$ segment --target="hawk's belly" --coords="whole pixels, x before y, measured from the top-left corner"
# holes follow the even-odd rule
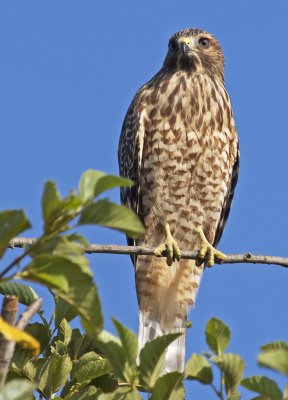
[[[168,129],[146,132],[145,148],[143,150],[143,160],[140,187],[140,192],[144,221],[147,231],[147,240],[149,236],[149,232],[161,229],[165,223],[169,223],[172,233],[177,241],[190,241],[196,237],[197,228],[202,227],[209,241],[213,241],[215,230],[219,220],[227,189],[231,169],[229,165],[229,132],[224,133],[216,131],[208,134],[201,133],[194,130],[184,131],[168,128],[169,123],[165,125]]]

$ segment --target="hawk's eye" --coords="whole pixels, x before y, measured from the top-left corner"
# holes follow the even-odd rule
[[[198,42],[200,46],[204,48],[208,48],[210,45],[210,40],[207,38],[201,37],[203,38],[200,38]]]
[[[169,49],[170,51],[174,51],[176,50],[178,46],[176,41],[175,40],[171,40],[169,43]]]

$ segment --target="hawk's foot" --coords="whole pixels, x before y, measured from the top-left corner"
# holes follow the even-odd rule
[[[179,261],[181,257],[181,252],[179,247],[172,235],[169,226],[169,224],[166,224],[165,227],[166,237],[165,241],[158,246],[154,251],[154,255],[158,257],[162,256],[164,251],[166,251],[167,263],[168,267],[172,265],[173,261],[177,260]]]
[[[213,267],[215,258],[219,260],[224,260],[226,259],[226,255],[213,247],[206,238],[202,229],[203,228],[199,228],[198,232],[200,236],[201,240],[201,245],[200,250],[198,254],[198,260],[200,261],[200,265],[203,261],[206,261],[208,267]]]

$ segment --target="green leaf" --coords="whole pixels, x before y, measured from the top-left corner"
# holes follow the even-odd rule
[[[55,304],[55,324],[56,328],[58,328],[62,320],[65,319],[69,322],[73,320],[77,315],[77,312],[75,308],[69,304],[59,296],[54,296]]]
[[[33,396],[32,394],[35,387],[36,386],[32,383],[26,380],[20,379],[15,379],[5,384],[4,388],[1,391],[0,396],[0,400],[32,400]]]
[[[31,227],[31,226],[23,211],[24,210],[8,210],[0,212],[0,259],[7,249],[11,240],[18,235],[18,234]]]
[[[189,360],[186,365],[185,372],[185,377],[188,379],[197,380],[204,384],[211,384],[213,381],[213,374],[212,369],[209,363],[205,357],[201,355],[197,354],[193,354]]]
[[[258,356],[258,360],[259,364],[266,367],[277,371],[282,373],[286,375],[288,375],[288,349],[284,348],[281,348],[277,349],[263,352]]]
[[[241,395],[240,393],[236,391],[237,392],[234,392],[227,397],[227,400],[239,400],[241,399]],[[261,399],[264,400],[266,399]]]
[[[134,332],[128,329],[123,325],[115,319],[112,320],[114,324],[121,341],[122,347],[124,351],[126,361],[125,366],[125,373],[126,379],[131,383],[135,377],[136,364],[136,360],[138,352],[138,342],[137,337]]]
[[[80,384],[87,383],[96,378],[104,375],[112,370],[111,366],[108,360],[99,355],[94,352],[91,352],[84,354],[74,366],[71,372],[71,378]]]
[[[126,233],[129,237],[134,238],[144,235],[145,231],[143,226],[140,220],[134,211],[123,206],[120,206],[110,202],[107,200],[101,200],[96,203],[90,204],[84,208],[80,216],[79,220],[78,225],[90,224],[94,224],[112,228]]]
[[[76,309],[81,318],[81,321],[84,328],[90,335],[96,335],[102,327],[103,322],[100,303],[96,286],[93,282],[91,271],[86,264],[77,264],[66,258],[60,256],[46,255],[40,255],[32,260],[32,261],[22,272],[18,274],[18,277],[28,280],[43,284],[55,290],[56,295],[64,300]]]
[[[81,209],[82,205],[82,200],[77,196],[75,192],[71,192],[68,196],[63,199],[61,199],[54,182],[48,181],[45,185],[43,194],[42,199],[42,210],[44,222],[44,232],[55,235],[55,234],[63,232],[69,228],[69,223],[77,216]]]
[[[178,334],[169,334],[161,336],[145,344],[140,353],[140,363],[139,367],[140,375],[140,384],[149,389],[153,387],[156,381],[160,374],[163,364],[165,353],[165,351],[169,345],[171,343],[181,335],[177,333]]]
[[[237,387],[242,379],[245,368],[245,364],[242,358],[237,354],[226,353],[221,356],[212,356],[211,359],[219,368],[224,374],[224,379],[226,392],[228,397],[232,395],[236,392]]]
[[[13,355],[11,362],[10,369],[11,370],[21,376],[22,376],[22,372],[21,372],[24,367],[24,366],[28,361],[33,359],[33,355],[31,351],[22,349],[23,348],[16,348],[16,350]]]
[[[42,213],[45,225],[48,224],[53,217],[58,210],[61,204],[61,200],[60,195],[57,189],[55,182],[51,181],[47,181],[45,184],[43,193],[42,198]]]
[[[283,400],[288,400],[288,382],[285,386],[284,393],[284,395]]]
[[[117,176],[112,175],[108,175],[102,172],[93,170],[86,170],[82,175],[80,179],[79,186],[79,192],[80,196],[84,201],[92,199],[105,191],[117,187],[127,186],[131,186],[133,184],[130,180]]]
[[[68,345],[71,339],[72,335],[72,329],[68,323],[66,319],[63,319],[60,324],[58,328],[58,336],[57,334],[58,339],[64,343],[66,345]]]
[[[288,342],[282,341],[278,340],[280,341],[277,341],[271,342],[262,346],[261,345],[261,350],[264,351],[280,349],[284,349],[288,350]]]
[[[159,378],[155,384],[152,393],[151,400],[185,400],[185,393],[183,383],[183,375],[178,372],[170,372]]]
[[[20,303],[25,305],[29,305],[38,298],[38,296],[32,288],[28,286],[21,283],[15,282],[7,282],[4,281],[0,282],[0,293],[4,295],[13,295],[17,296]]]
[[[79,330],[80,329],[73,329],[71,339],[68,346],[68,354],[70,355],[71,359],[76,360],[80,358],[80,357],[88,352],[93,351],[98,351],[98,348],[96,346],[96,339],[86,334],[81,334]]]
[[[125,373],[125,369],[126,357],[120,341],[119,339],[108,332],[104,331],[101,331],[97,338],[97,345],[99,348],[106,356],[108,358],[115,373],[119,378],[125,381],[126,380]]]
[[[55,353],[47,359],[43,358],[29,361],[24,367],[23,372],[28,378],[38,386],[39,390],[43,393],[46,398],[51,398],[52,394],[55,393],[64,385],[68,378],[72,367],[72,363],[69,356],[61,356]]]
[[[138,394],[136,389],[130,388],[124,387],[126,388],[121,388],[115,389],[117,390],[112,393],[105,393],[101,394],[98,398],[100,400],[141,400],[141,396]]]
[[[264,376],[251,376],[251,377],[243,379],[241,382],[241,386],[244,386],[243,387],[259,394],[270,400],[281,400],[282,398],[282,393],[275,381],[271,380]]]
[[[42,352],[49,342],[51,337],[51,333],[48,328],[43,325],[43,324],[36,322],[31,324],[30,324],[25,328],[25,332],[29,333],[31,335],[39,341],[40,343],[41,352]]]
[[[93,380],[92,384],[101,389],[103,393],[110,393],[116,390],[118,386],[118,382],[116,378],[111,374],[107,374]]]
[[[87,386],[79,390],[71,396],[72,395],[66,396],[65,395],[64,400],[96,400],[101,393],[101,389],[100,391],[97,387],[90,385],[91,386]]]
[[[206,341],[209,347],[214,353],[218,355],[222,355],[225,350],[230,342],[231,336],[230,330],[227,325],[226,325],[220,320],[216,318],[211,318],[208,322],[206,326]]]

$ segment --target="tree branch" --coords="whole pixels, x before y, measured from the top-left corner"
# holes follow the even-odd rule
[[[5,339],[1,334],[0,341],[0,388],[2,388],[5,382],[9,367],[12,356],[14,352],[15,342]],[[3,319],[11,325],[14,326],[16,319],[18,308],[18,299],[16,296],[6,295],[3,300],[1,315]]]
[[[256,255],[249,252],[242,254],[226,254],[226,261],[219,261],[215,260],[215,263],[220,264],[250,263],[255,264],[265,264],[276,265],[288,268],[288,258],[278,257],[280,256]],[[153,255],[154,249],[155,248],[151,248],[139,246],[135,246],[103,245],[93,244],[88,245],[90,246],[84,247],[84,251],[89,254],[96,253],[122,254],[133,255]],[[36,238],[28,238],[21,237],[13,239],[10,243],[10,247],[13,248],[15,247],[20,248],[31,245],[35,242]],[[198,252],[183,251],[181,257],[183,259],[192,259],[197,260],[198,256]]]
[[[38,299],[32,302],[28,307],[20,316],[15,326],[17,329],[24,330],[28,324],[30,319],[40,310],[42,303],[43,299],[39,298]]]
[[[38,299],[31,303],[25,311],[21,315],[16,324],[15,325],[16,316],[18,309],[18,299],[16,296],[12,296],[6,295],[3,300],[2,313],[1,311],[2,316],[6,321],[20,330],[24,330],[35,313],[39,311],[42,303],[42,299]],[[0,348],[0,389],[2,388],[5,382],[11,360],[13,356],[15,348],[15,341],[5,339],[1,337]]]

